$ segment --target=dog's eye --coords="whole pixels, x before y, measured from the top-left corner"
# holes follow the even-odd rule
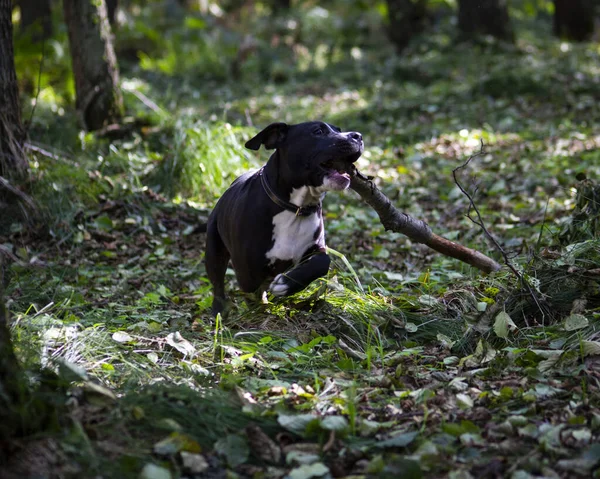
[[[322,128],[321,127],[317,127],[317,128],[313,130],[313,134],[318,135],[323,135],[323,133],[324,133]]]

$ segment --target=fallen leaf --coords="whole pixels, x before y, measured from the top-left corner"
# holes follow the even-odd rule
[[[59,374],[61,378],[68,382],[87,381],[89,378],[85,369],[80,366],[65,360],[61,358],[62,359],[57,360]]]
[[[210,467],[205,458],[201,454],[197,454],[184,451],[180,453],[182,461],[183,468],[190,473],[195,474],[199,474],[203,472]]]
[[[186,451],[192,453],[199,453],[201,450],[201,446],[191,437],[176,431],[172,433],[166,438],[156,443],[153,448],[154,452],[159,455],[171,455],[181,451]]]
[[[300,451],[290,451],[286,456],[286,464],[299,466],[302,465],[308,465],[316,463],[321,459],[319,454],[308,453]]]
[[[322,420],[320,424],[323,429],[332,431],[341,432],[347,432],[349,428],[348,420],[342,416],[327,416]]]
[[[120,331],[118,331],[114,333],[113,332],[112,339],[117,342],[122,343],[132,342],[134,340],[133,339],[128,333]]]
[[[303,465],[290,471],[288,478],[291,479],[309,479],[315,477],[321,477],[329,473],[329,468],[322,463],[318,462],[313,464],[307,465]]]
[[[582,349],[584,356],[600,355],[600,342],[598,341],[587,341],[585,340],[581,342]]]
[[[225,457],[229,466],[233,468],[245,463],[248,460],[250,452],[249,446],[245,438],[236,434],[230,434],[216,442],[214,448],[217,453]]]
[[[437,299],[433,296],[429,295],[421,295],[418,299],[419,303],[420,303],[425,306],[433,306],[437,304],[438,303]]]
[[[247,426],[245,430],[248,440],[249,446],[254,455],[264,461],[273,464],[278,464],[281,460],[281,451],[280,446],[267,436],[261,428],[255,425]]]
[[[151,463],[147,463],[143,468],[139,475],[139,479],[171,479],[172,477],[171,472],[167,469]]]
[[[196,354],[196,350],[194,346],[188,341],[178,332],[174,332],[169,334],[166,338],[166,342],[185,356],[190,356]]]
[[[281,413],[278,417],[278,423],[284,428],[290,431],[301,435],[305,433],[306,429],[311,422],[316,421],[318,422],[318,417],[314,415],[310,414],[289,414]]]
[[[412,443],[418,435],[418,431],[413,431],[411,432],[401,433],[386,440],[377,442],[376,447],[382,448],[386,448],[405,447]]]
[[[504,339],[508,337],[509,331],[513,331],[518,328],[510,316],[506,312],[502,311],[496,316],[493,327],[495,334],[499,337]]]
[[[457,393],[456,396],[457,402],[459,406],[462,409],[469,409],[473,407],[474,403],[470,396],[466,394],[462,393]]]
[[[587,327],[589,323],[588,319],[584,316],[580,314],[572,314],[566,318],[564,324],[564,329],[567,331],[572,331],[580,329]]]

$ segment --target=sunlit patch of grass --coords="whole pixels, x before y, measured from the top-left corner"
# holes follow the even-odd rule
[[[173,144],[156,170],[151,176],[150,183],[157,186],[159,190],[170,196],[177,194],[190,197],[211,198],[216,199],[235,178],[252,167],[257,167],[260,161],[246,149],[240,139],[253,133],[244,128],[234,127],[227,123],[209,123],[182,118],[174,126]]]
[[[141,330],[133,325],[114,324],[109,322],[85,326],[86,319],[73,316],[70,320],[64,320],[59,310],[50,314],[37,315],[34,310],[29,314],[18,314],[12,332],[20,355],[30,367],[35,359],[41,360],[42,366],[56,368],[61,360],[80,366],[111,387],[127,389],[163,381],[191,386],[211,380],[208,368],[212,368],[212,356],[203,353],[206,345],[190,339],[198,346],[198,351],[189,357],[182,356],[178,351],[168,345],[167,332],[161,333]],[[105,309],[103,317],[107,317],[111,312]],[[156,313],[152,312],[146,315],[147,319]]]
[[[464,319],[444,319],[445,313],[443,305],[428,295],[421,304],[411,289],[407,291],[404,302],[402,293],[392,295],[382,287],[372,286],[364,289],[357,281],[356,274],[340,263],[339,269],[326,280],[317,281],[304,291],[294,296],[266,305],[243,306],[233,313],[226,323],[235,330],[255,331],[253,335],[265,330],[282,338],[291,338],[306,344],[316,337],[332,336],[343,343],[342,353],[357,360],[370,360],[374,352],[380,360],[388,348],[398,348],[401,341],[434,341],[439,333],[456,340],[465,328]]]

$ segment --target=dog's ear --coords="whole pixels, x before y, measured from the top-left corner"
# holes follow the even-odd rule
[[[251,139],[246,142],[245,147],[252,150],[259,150],[260,146],[264,145],[266,149],[273,149],[277,148],[282,144],[286,137],[289,126],[285,123],[280,122],[276,123],[272,123]]]

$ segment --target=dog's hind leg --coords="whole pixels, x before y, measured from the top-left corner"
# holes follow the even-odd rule
[[[324,252],[320,252],[305,259],[292,269],[284,273],[277,275],[269,286],[269,291],[275,296],[285,296],[293,294],[304,289],[313,281],[327,274],[330,264],[330,257]]]
[[[225,276],[230,255],[218,232],[214,226],[208,229],[206,248],[206,269],[208,277],[213,287],[213,294],[212,313],[215,317],[219,313],[223,313],[227,303],[225,292]]]

